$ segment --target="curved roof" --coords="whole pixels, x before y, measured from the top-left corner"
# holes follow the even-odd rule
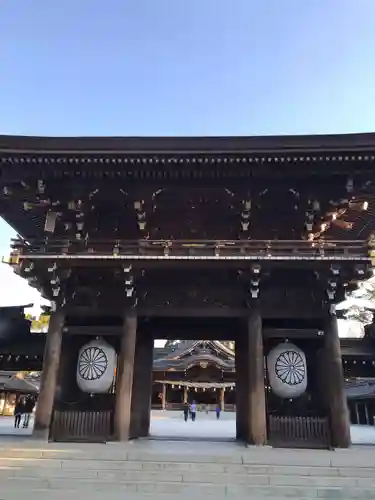
[[[50,168],[54,172],[61,173],[61,167],[69,159],[68,171],[74,176],[80,176],[81,167],[77,168],[75,161],[82,167],[82,172],[90,176],[93,169],[101,171],[102,167],[97,157],[104,156],[108,162],[112,156],[113,165],[110,169],[116,169],[126,173],[128,168],[128,160],[132,162],[137,156],[133,172],[139,172],[139,177],[135,176],[141,187],[147,189],[142,179],[148,175],[138,163],[152,163],[154,156],[177,164],[179,155],[189,161],[190,156],[207,157],[211,156],[211,161],[218,157],[224,156],[224,170],[233,168],[231,162],[226,163],[227,157],[236,157],[237,162],[249,159],[252,164],[249,170],[269,176],[271,171],[264,163],[270,159],[272,170],[277,176],[284,176],[284,169],[279,169],[279,159],[293,160],[290,172],[299,175],[310,176],[318,173],[330,176],[339,174],[352,176],[357,173],[362,175],[363,188],[356,196],[358,203],[368,202],[368,212],[359,211],[355,208],[347,210],[343,219],[329,226],[325,236],[332,240],[367,240],[375,229],[375,196],[372,184],[375,156],[375,133],[328,135],[189,137],[41,137],[0,135],[0,152],[1,160],[4,165],[4,179],[16,177],[20,182],[24,175],[36,176]],[[22,202],[4,195],[0,200],[1,216],[20,234],[26,238],[44,235],[45,212],[38,208],[25,212]],[[205,158],[209,172],[211,163],[209,158]],[[157,161],[156,170],[165,168]],[[241,178],[241,169],[234,169]],[[315,166],[309,160],[318,160]],[[174,168],[165,171],[175,172]],[[114,161],[116,156],[120,163]],[[184,179],[182,168],[181,179]]]
[[[228,370],[233,370],[235,366],[235,356],[233,351],[227,347],[222,342],[216,341],[209,341],[200,340],[196,341],[189,341],[183,342],[173,351],[169,353],[166,357],[157,359],[154,362],[154,369],[158,370],[171,369],[180,370],[190,368],[203,362],[207,362],[212,365],[216,365]],[[219,353],[223,355],[223,359],[219,357]]]
[[[374,379],[367,378],[369,379],[350,379],[344,382],[344,387],[347,399],[367,399],[371,398],[371,399],[375,397],[375,383]]]
[[[164,359],[173,360],[177,360],[191,353],[195,349],[201,350],[202,348],[205,353],[205,349],[212,349],[215,351],[221,352],[230,358],[234,358],[234,352],[226,346],[223,342],[217,341],[195,340],[197,341],[183,341],[178,344],[176,349],[170,351]]]
[[[22,379],[17,377],[17,372],[12,372],[0,371],[0,391],[14,393],[29,394],[33,394],[38,392],[38,388],[36,384],[34,384],[28,380]]]
[[[70,152],[84,153],[91,152],[101,153],[110,152],[143,152],[148,153],[159,152],[214,152],[218,153],[241,152],[260,152],[315,151],[337,151],[369,150],[375,148],[375,133],[361,133],[358,134],[322,135],[246,136],[206,137],[49,137],[0,135],[0,152],[38,152],[42,151],[59,153]]]
[[[182,370],[191,368],[204,362],[208,363],[208,364],[217,366],[221,368],[233,371],[235,367],[235,363],[234,359],[223,360],[218,357],[208,353],[204,353],[196,355],[187,357],[182,359],[174,360],[164,359],[154,360],[154,369],[159,370],[169,370],[167,369]]]

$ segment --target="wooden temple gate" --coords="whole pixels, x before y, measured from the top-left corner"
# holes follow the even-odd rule
[[[353,136],[254,138],[89,138],[83,139],[2,137],[0,141],[1,185],[0,202],[3,216],[21,236],[13,241],[9,263],[15,271],[51,300],[51,318],[47,335],[39,400],[36,412],[34,435],[43,439],[120,440],[149,435],[152,376],[153,338],[202,338],[236,342],[236,422],[238,439],[257,445],[346,447],[350,445],[349,419],[343,384],[343,372],[335,306],[356,283],[370,275],[373,220],[367,216],[374,181],[375,137]],[[318,380],[323,370],[327,380]]]

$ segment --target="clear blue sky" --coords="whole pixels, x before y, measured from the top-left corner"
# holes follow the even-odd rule
[[[332,133],[370,131],[375,129],[375,0],[45,0],[7,0],[0,4],[0,133],[40,135],[203,135]],[[3,223],[0,227],[0,247],[6,250],[11,232]]]
[[[1,133],[64,135],[206,135],[312,133],[367,131],[375,129],[375,0],[36,0],[1,1],[0,14],[0,85]]]

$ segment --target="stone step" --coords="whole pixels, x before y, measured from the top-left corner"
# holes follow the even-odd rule
[[[1,482],[7,480],[11,482],[21,480],[29,481],[34,486],[36,481],[50,486],[53,482],[68,479],[76,480],[83,483],[87,482],[100,484],[144,482],[148,483],[155,482],[203,484],[215,484],[219,485],[240,484],[258,486],[296,486],[329,487],[356,487],[375,488],[375,474],[371,477],[345,476],[337,476],[323,475],[305,476],[298,475],[298,470],[293,475],[291,470],[285,475],[274,473],[270,474],[242,473],[227,473],[223,474],[186,471],[176,473],[174,469],[160,473],[156,472],[127,470],[121,471],[99,470],[53,469],[46,469],[43,465],[35,464],[34,468],[1,468],[0,473]]]
[[[239,480],[243,477],[249,477],[253,483],[258,478],[270,477],[270,485],[281,478],[290,485],[296,478],[300,478],[296,484],[313,482],[318,478],[323,478],[332,482],[339,481],[343,484],[349,480],[356,479],[364,483],[369,479],[375,481],[375,467],[342,467],[267,465],[233,464],[196,462],[192,463],[178,462],[162,462],[123,460],[107,460],[85,459],[77,460],[73,459],[23,458],[2,458],[0,460],[0,476],[6,474],[16,477],[21,476],[32,477],[36,474],[51,477],[57,475],[91,479],[99,477],[116,479],[127,476],[136,477],[147,476],[161,478],[166,476],[180,479],[183,477],[190,481],[201,481],[205,478],[211,478],[216,481],[220,481],[220,477],[227,478],[231,476],[235,477]]]
[[[49,498],[61,497],[71,494],[73,498],[78,498],[85,500],[101,494],[101,498],[107,500],[125,498],[159,498],[190,498],[195,497],[199,499],[209,497],[221,499],[239,499],[250,498],[254,500],[262,498],[282,499],[295,498],[299,500],[316,498],[327,499],[335,498],[344,500],[363,499],[371,499],[375,498],[374,490],[370,488],[332,487],[282,486],[231,484],[226,485],[206,483],[193,484],[189,483],[153,482],[140,482],[118,483],[114,484],[106,482],[81,481],[68,479],[62,480],[56,480],[46,483],[34,480],[1,481],[1,499],[9,500],[14,496],[18,500],[26,495],[28,499],[41,498],[42,494]]]
[[[327,452],[292,450],[242,449],[222,450],[215,454],[202,453],[202,449],[198,448],[195,454],[187,447],[185,451],[167,447],[158,449],[126,446],[84,446],[30,445],[24,446],[0,446],[0,498],[7,500],[27,496],[28,500],[61,499],[70,493],[79,496],[80,500],[101,498],[107,500],[144,498],[191,498],[196,495],[197,499],[206,497],[242,499],[249,498],[256,500],[261,498],[286,499],[337,498],[345,500],[360,498],[375,499],[375,450],[350,450],[339,452]]]

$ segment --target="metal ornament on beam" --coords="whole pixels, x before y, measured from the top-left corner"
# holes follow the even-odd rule
[[[329,303],[333,302],[336,298],[338,292],[341,267],[339,264],[335,263],[330,266],[330,275],[327,280],[326,291]]]
[[[125,298],[128,307],[132,308],[136,307],[138,300],[136,296],[134,278],[132,270],[132,264],[127,266],[123,267],[124,277],[124,282]]]
[[[258,264],[254,264],[251,268],[250,289],[250,298],[253,299],[257,299],[259,298],[260,288],[260,280],[261,266]]]
[[[55,262],[47,269],[50,276],[50,284],[52,291],[53,296],[57,302],[60,295],[61,287],[61,285],[59,273],[59,268],[56,262]]]

